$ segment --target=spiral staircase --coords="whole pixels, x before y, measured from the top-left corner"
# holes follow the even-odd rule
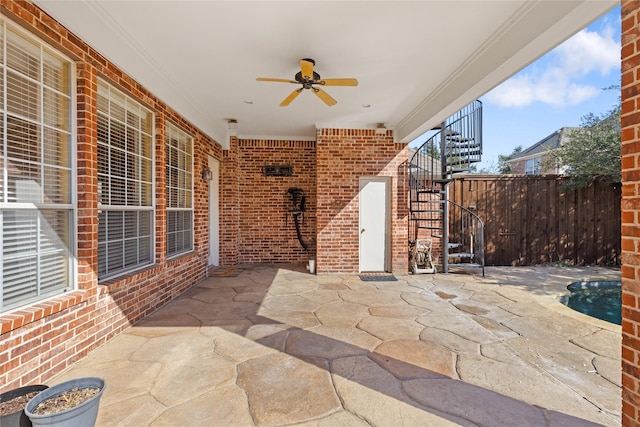
[[[438,265],[445,274],[455,267],[480,267],[484,276],[484,223],[473,210],[449,200],[449,186],[456,174],[468,172],[474,163],[481,161],[482,147],[482,102],[474,101],[447,119],[439,126],[433,129],[435,133],[416,149],[410,149],[409,172],[410,194],[410,240],[410,244],[427,241],[435,259],[433,273]],[[414,268],[413,273],[420,271]]]

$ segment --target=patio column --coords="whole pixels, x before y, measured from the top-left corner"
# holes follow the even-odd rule
[[[240,174],[238,137],[232,135],[229,150],[223,150],[223,157],[220,180],[221,207],[220,228],[220,265],[225,266],[237,265],[239,257],[240,209],[240,192],[239,180]]]

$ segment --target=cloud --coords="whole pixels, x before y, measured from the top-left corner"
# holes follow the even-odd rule
[[[554,53],[561,59],[560,64],[560,68],[564,70],[574,70],[577,75],[584,75],[597,70],[602,75],[606,75],[612,70],[620,66],[620,42],[614,39],[614,33],[607,27],[602,34],[584,30],[578,33],[573,37],[555,49]]]
[[[522,107],[537,102],[555,106],[576,105],[599,94],[602,88],[593,84],[594,73],[604,76],[620,68],[620,44],[611,26],[607,26],[599,32],[584,29],[556,48],[539,61],[494,89],[486,95],[486,101],[501,107]]]

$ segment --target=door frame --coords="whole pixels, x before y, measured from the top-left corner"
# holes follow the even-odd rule
[[[220,161],[211,156],[208,156],[208,166],[211,172],[211,180],[209,181],[208,194],[209,203],[208,208],[209,219],[208,223],[209,241],[209,257],[207,263],[208,266],[218,266],[220,263],[220,202],[219,204],[220,197],[219,192],[220,184],[219,180],[220,174]]]
[[[358,271],[363,273],[362,266],[362,250],[363,248],[361,236],[362,225],[361,192],[367,182],[383,182],[384,184],[385,198],[384,196],[385,204],[384,209],[385,213],[384,250],[384,272],[391,272],[392,263],[391,256],[392,241],[391,224],[392,224],[391,217],[392,210],[391,209],[392,198],[391,191],[392,178],[385,176],[361,176],[359,179],[359,188],[358,195],[359,199],[358,214],[358,231],[359,243],[358,247],[359,253],[359,260]]]

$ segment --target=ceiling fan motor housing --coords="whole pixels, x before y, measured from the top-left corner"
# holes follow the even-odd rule
[[[307,80],[302,76],[302,72],[300,71],[295,74],[295,80],[303,85],[304,88],[307,89],[311,88],[311,84],[315,84],[319,81],[321,77],[320,76],[317,72],[313,71],[313,76],[312,80]]]

